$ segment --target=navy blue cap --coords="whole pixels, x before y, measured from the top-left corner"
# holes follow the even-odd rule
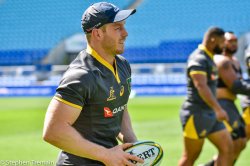
[[[100,3],[96,3],[87,8],[85,12],[83,13],[81,22],[83,31],[86,33],[92,32],[91,31],[95,28],[99,28],[104,25],[108,23],[112,23],[122,21],[124,20],[136,12],[136,9],[120,10],[119,8],[112,4],[107,2],[98,2]]]

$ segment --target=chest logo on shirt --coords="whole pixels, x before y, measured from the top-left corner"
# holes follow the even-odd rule
[[[216,74],[211,74],[211,80],[216,80],[218,77]]]
[[[122,84],[120,92],[120,96],[123,96],[124,92],[124,86]]]
[[[112,110],[108,107],[104,107],[104,117],[106,118],[110,118],[115,116],[115,114],[120,113],[127,109],[127,104],[126,104],[119,106],[115,108]]]
[[[218,79],[217,68],[213,66],[212,68],[211,79],[212,80],[217,80]]]
[[[113,112],[109,109],[111,108],[105,107],[104,108],[104,117],[110,118],[108,117],[113,117]]]
[[[107,97],[107,101],[110,101],[116,99],[115,93],[115,89],[114,91],[113,87],[110,87],[110,93],[109,91],[110,94],[108,98]]]

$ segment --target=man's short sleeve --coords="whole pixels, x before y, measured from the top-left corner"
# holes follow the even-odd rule
[[[64,103],[73,107],[78,108],[82,110],[83,106],[84,106],[86,97],[89,95],[90,91],[90,85],[89,81],[90,81],[88,72],[82,69],[71,69],[67,70],[62,79],[56,91],[55,98],[56,99]]]
[[[191,59],[189,60],[188,65],[188,73],[189,75],[196,74],[200,74],[207,75],[207,62],[205,58],[201,57],[193,59]]]

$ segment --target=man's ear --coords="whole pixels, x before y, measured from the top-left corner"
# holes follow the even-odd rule
[[[215,42],[215,38],[213,36],[210,40],[211,42]]]
[[[100,29],[93,29],[92,32],[92,36],[94,36],[97,40],[101,40],[103,36],[103,31]]]

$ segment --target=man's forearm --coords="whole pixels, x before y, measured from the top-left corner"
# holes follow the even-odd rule
[[[137,139],[132,127],[131,120],[129,114],[127,110],[125,110],[123,114],[122,124],[121,129],[121,133],[123,137],[123,142],[126,143],[132,143],[137,141]]]
[[[203,86],[198,89],[199,93],[199,94],[203,100],[204,100],[207,105],[211,107],[214,111],[218,110],[220,107],[220,106],[216,100],[215,95],[214,97],[210,89],[206,86]]]
[[[93,143],[87,140],[78,133],[73,127],[68,124],[64,125],[59,127],[53,126],[53,128],[44,135],[44,140],[57,147],[67,152],[78,156],[83,157],[89,158],[95,160],[102,161],[106,160],[106,152],[105,154],[106,148],[99,145]]]

